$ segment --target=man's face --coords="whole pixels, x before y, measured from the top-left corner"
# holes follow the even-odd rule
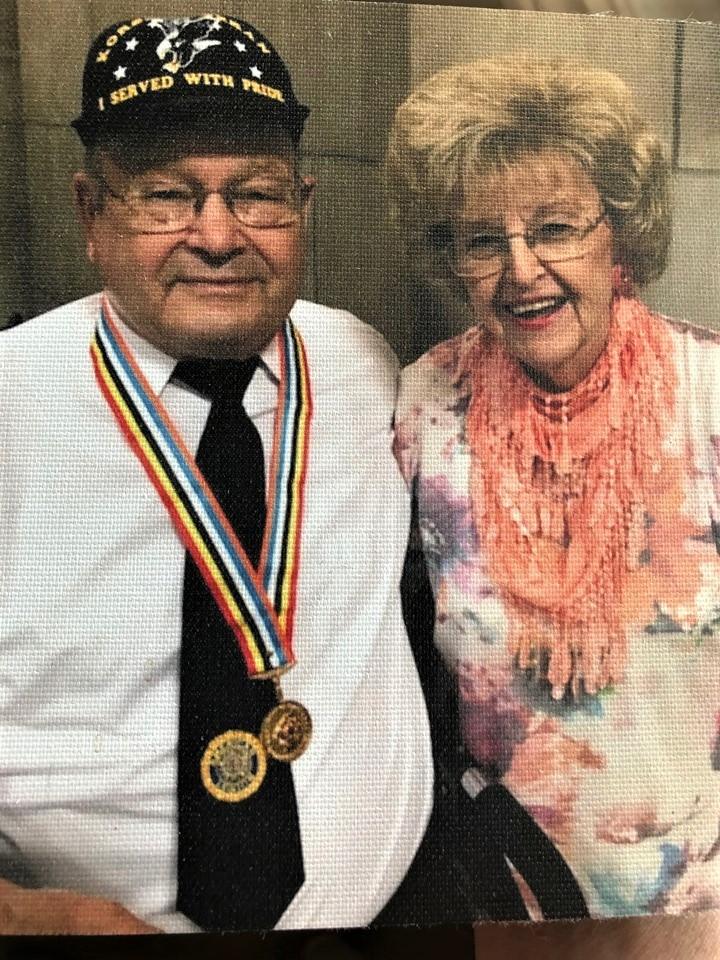
[[[291,147],[265,146],[246,154],[225,152],[192,153],[155,164],[139,173],[131,173],[103,154],[100,159],[100,172],[107,186],[101,204],[95,204],[99,186],[89,174],[76,175],[76,196],[87,239],[89,257],[98,268],[112,303],[123,320],[139,335],[174,357],[242,358],[266,346],[282,323],[299,294],[304,268],[304,243],[308,204],[306,200],[295,223],[279,227],[247,227],[237,220],[221,195],[212,192],[186,228],[167,233],[140,232],[132,223],[126,202],[111,194],[124,195],[139,188],[163,191],[232,191],[249,197],[295,181],[295,158]]]

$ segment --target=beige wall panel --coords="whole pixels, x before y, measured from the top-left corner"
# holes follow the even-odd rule
[[[263,21],[269,22],[277,19],[283,5],[282,0],[235,0],[216,0],[205,7],[182,0],[145,0],[141,3],[134,3],[127,0],[80,0],[84,5],[89,7],[91,29],[93,36],[106,26],[122,20],[129,20],[136,16],[168,18],[209,13],[215,13],[227,16],[234,15],[253,22],[262,30]]]
[[[0,43],[0,88],[2,92],[0,99],[0,123],[22,123],[22,84],[20,78],[20,56],[16,46],[14,51],[12,47],[13,39],[17,37],[17,33],[7,34],[1,31],[0,37],[8,37],[8,39]],[[0,21],[0,30],[3,31],[3,25]]]
[[[6,0],[0,6],[0,87],[3,93],[0,102],[0,328],[18,316],[26,316],[30,310],[25,283],[29,258],[27,217],[26,210],[27,195],[25,173],[25,149],[22,122],[22,93],[20,77],[15,0]]]
[[[25,117],[29,120],[45,123],[67,123],[76,116],[79,106],[80,79],[90,37],[87,4],[73,0],[17,0],[19,41]]]
[[[293,43],[292,57],[288,46],[288,54],[302,80],[302,90],[313,112],[308,123],[307,148],[317,153],[378,160],[384,156],[387,132],[395,106],[407,92],[407,10],[403,6],[356,2],[342,3],[320,1],[310,4],[285,4],[287,32]]]
[[[678,162],[680,167],[720,171],[720,27],[688,23],[684,27],[684,38],[682,68],[680,135]]]
[[[393,107],[405,91],[406,10],[403,6],[355,2],[253,0],[241,4],[219,0],[212,5],[213,12],[242,16],[268,35],[290,66],[298,97],[312,108],[304,146],[310,152],[379,159],[385,148],[385,132]],[[93,0],[91,7],[92,33],[97,33],[104,26],[134,14],[136,7],[120,0]],[[143,6],[143,15],[184,16],[190,7],[182,0],[149,0]]]
[[[130,20],[136,16],[170,18],[211,12],[223,15],[237,15],[253,22],[257,21],[257,26],[261,28],[264,20],[270,22],[276,19],[281,5],[280,0],[253,0],[239,4],[221,0],[208,4],[206,9],[181,0],[145,0],[140,4],[135,4],[126,0],[80,0],[89,10],[90,28],[93,37],[106,27],[116,22]]]
[[[5,0],[0,6],[0,44],[0,50],[4,54],[12,53],[14,47],[13,40],[16,36],[17,32],[17,11],[16,6],[17,0]]]
[[[98,283],[86,261],[84,245],[79,228],[74,219],[71,184],[72,173],[78,169],[82,160],[82,151],[79,142],[70,129],[29,124],[26,128],[28,189],[32,204],[31,243],[31,257],[32,269],[30,292],[35,313],[77,298],[97,289]]]
[[[2,176],[0,183],[0,328],[4,326],[16,315],[27,317],[31,310],[26,284],[26,276],[31,276],[28,236],[28,226],[25,213],[26,206],[25,159],[23,132],[21,126],[0,124],[0,168]]]
[[[406,302],[405,277],[398,269],[396,246],[386,221],[386,204],[379,173],[371,164],[326,158],[317,164],[319,182],[316,204],[315,258],[319,301],[350,310],[381,331],[400,355],[405,353],[409,342],[409,310]]]
[[[504,12],[476,9],[414,6],[410,14],[410,54],[413,85],[444,67],[489,55],[510,53],[524,48],[540,55],[572,54],[594,65],[612,70],[622,76],[631,86],[637,96],[640,107],[667,144],[671,144],[673,128],[672,111],[674,81],[673,77],[676,25],[670,22],[644,21],[612,17],[594,17],[524,12]]]
[[[8,60],[17,66],[19,59],[17,21],[17,0],[0,0],[0,72],[4,77],[6,73],[6,68],[3,61]],[[21,102],[21,92],[19,83],[16,75],[14,84],[3,84],[3,99],[10,98],[17,102]],[[0,108],[4,109],[5,103]]]
[[[22,90],[19,78],[19,58],[18,53],[5,52],[5,45],[0,45],[0,83],[2,91],[0,98],[0,123],[11,124],[22,124]]]
[[[691,18],[700,21],[719,20],[718,0],[504,0],[504,7],[508,9],[529,10],[550,10],[557,12],[600,14],[612,13],[627,16],[652,18],[681,19]]]
[[[438,290],[432,290],[421,282],[409,279],[411,303],[414,309],[408,353],[408,360],[414,360],[438,343],[457,335],[470,327],[475,321],[467,304],[457,302],[449,296]]]
[[[720,330],[720,256],[718,252],[718,232],[716,226],[720,221],[720,177],[690,172],[680,172],[675,176],[674,205],[674,239],[669,266],[664,275],[646,291],[646,297],[651,306],[669,315]]]

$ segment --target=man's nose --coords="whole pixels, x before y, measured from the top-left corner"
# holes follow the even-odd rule
[[[529,285],[545,272],[545,266],[535,253],[524,236],[515,236],[507,238],[508,248],[505,256],[504,271],[504,276],[516,284],[524,286]]]
[[[189,243],[193,246],[201,248],[214,255],[221,255],[245,246],[247,241],[243,228],[221,195],[214,192],[206,195],[202,206],[197,212],[190,226]]]

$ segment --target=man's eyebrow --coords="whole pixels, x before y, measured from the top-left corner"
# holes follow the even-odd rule
[[[292,168],[280,162],[271,162],[253,162],[239,165],[236,169],[229,171],[225,179],[230,181],[262,176],[275,178],[292,179]],[[187,182],[199,182],[197,177],[190,171],[186,171],[170,168],[172,169],[147,170],[145,175],[149,177],[182,179]]]
[[[284,168],[280,168],[261,166],[255,166],[249,169],[245,168],[230,172],[224,179],[225,184],[243,183],[255,179],[262,179],[286,183],[294,182],[292,172]],[[203,187],[203,182],[190,172],[174,170],[149,170],[135,175],[132,179],[138,182],[151,183],[170,183],[192,187]]]
[[[291,172],[291,168],[281,160],[272,160],[268,161],[258,161],[250,164],[240,172],[242,176],[246,177],[262,175],[272,175],[274,176],[279,174],[286,175]]]

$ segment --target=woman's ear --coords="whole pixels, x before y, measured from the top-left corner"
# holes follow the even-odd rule
[[[614,296],[619,296],[628,297],[633,295],[634,285],[631,269],[619,262],[615,262],[612,271],[612,288]]]

